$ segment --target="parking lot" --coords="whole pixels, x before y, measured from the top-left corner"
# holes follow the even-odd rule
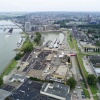
[[[46,59],[44,58],[49,55],[50,53],[51,55],[51,51],[45,51],[47,50],[43,51],[38,55],[38,58]]]
[[[47,65],[43,62],[36,62],[33,68],[33,69],[38,70],[44,70],[44,69],[46,66]]]
[[[50,53],[51,55],[51,51],[45,50],[41,52],[40,53],[37,58],[32,58],[32,53],[30,57],[30,54],[28,58],[29,64],[23,71],[24,72],[29,72],[31,70],[44,70],[46,66],[45,61],[45,57],[49,55]],[[33,55],[34,55],[34,54],[33,53]],[[29,59],[30,59],[30,60],[29,61]]]

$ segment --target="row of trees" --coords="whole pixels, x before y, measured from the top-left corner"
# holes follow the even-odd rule
[[[39,45],[39,44],[41,41],[41,35],[38,31],[36,34],[36,36],[34,40],[35,43]]]
[[[88,74],[87,81],[89,85],[96,85],[98,81],[100,84],[100,76],[98,77],[94,76],[96,75],[91,74],[89,76]]]
[[[43,83],[46,82],[53,83],[53,81],[51,80],[44,80],[33,77],[30,77],[30,80],[34,81],[38,81]]]
[[[84,51],[87,52],[91,49],[92,50],[94,51],[92,52],[100,52],[100,48],[86,48],[85,46]]]
[[[98,77],[94,76],[96,75],[90,74],[89,76],[88,74],[87,81],[89,85],[95,86],[97,83],[98,81],[100,84],[100,76]],[[76,84],[77,84],[76,80],[72,77],[71,78],[67,80],[67,85],[69,85],[71,89],[75,88]]]
[[[23,45],[21,50],[17,55],[16,53],[15,60],[20,60],[25,54],[25,53],[29,52],[33,50],[33,45],[31,41],[30,41],[28,37],[27,36],[26,40]]]
[[[87,81],[89,85],[95,86],[97,83],[98,81],[100,84],[100,76],[98,77],[94,76],[96,75],[90,74],[89,76],[88,74]],[[72,77],[71,78],[67,80],[67,85],[69,85],[71,89],[75,88],[76,84],[77,84],[76,80]]]
[[[14,59],[16,60],[20,60],[24,55],[23,51],[22,53],[18,53],[15,57]]]

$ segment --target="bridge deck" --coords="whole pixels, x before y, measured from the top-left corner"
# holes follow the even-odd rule
[[[17,25],[0,25],[0,29],[12,29],[10,28],[17,29],[23,29],[23,27],[21,26],[18,27]]]

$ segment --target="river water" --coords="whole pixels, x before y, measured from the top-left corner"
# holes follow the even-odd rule
[[[9,36],[7,35],[8,29],[6,31],[2,30],[0,30],[0,73],[2,73],[2,72],[13,58],[15,57],[16,53],[17,52],[13,51],[17,46],[17,42],[18,42],[21,36],[21,34],[18,34],[23,31],[20,29],[14,29],[12,34]],[[0,20],[0,25],[8,25],[6,24],[15,25],[10,21]]]
[[[4,69],[5,69],[11,60],[15,57],[16,53],[16,52],[13,50],[17,48],[17,44],[21,36],[21,34],[18,34],[23,31],[20,29],[14,29],[12,34],[9,36],[7,34],[8,30],[4,31],[5,30],[0,30],[0,73],[2,73]],[[64,35],[63,33],[58,33],[60,32],[55,33],[57,32],[51,32],[53,33],[49,32],[47,33],[42,33],[42,34],[44,38],[44,40],[43,44],[44,44],[49,40],[54,41],[56,39],[60,39],[58,40],[63,41]],[[15,25],[10,21],[2,21],[4,20],[0,21],[0,25],[8,25],[6,24]]]
[[[64,38],[64,34],[59,32],[48,32],[46,33],[42,33],[42,35],[44,38],[43,46],[48,40],[50,40],[54,42],[54,40],[58,39],[62,42]]]

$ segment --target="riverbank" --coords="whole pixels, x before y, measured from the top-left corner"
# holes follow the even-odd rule
[[[16,66],[18,64],[16,63],[17,61],[16,62],[13,58],[4,70],[3,69],[2,76],[9,74]],[[64,32],[56,31],[55,32],[54,31],[50,32],[52,34],[47,33],[46,35],[44,32],[43,36],[45,37],[45,41],[44,38],[42,38],[44,39],[40,41],[42,42],[46,41],[45,42],[49,40],[50,39],[52,39],[52,42],[55,38],[59,38],[59,34],[54,33],[57,32],[58,33],[62,33]],[[21,48],[26,48],[28,43],[24,43],[24,47],[23,44],[19,50],[18,48],[19,51],[23,49]],[[33,43],[33,46],[37,45]],[[61,37],[61,41],[62,39],[64,37]],[[22,32],[23,35],[25,32]],[[24,37],[27,38],[27,35]],[[16,56],[12,57],[15,58],[15,57]],[[17,51],[17,53],[18,53],[18,52]]]
[[[17,51],[14,51],[15,48],[16,50],[17,44],[19,41],[21,37],[21,34],[18,34],[23,31],[20,29],[14,29],[11,35],[7,35],[8,31],[8,30],[7,28],[4,32],[4,30],[0,30],[0,75],[1,75],[8,65],[15,56]],[[16,25],[9,20],[0,20],[0,25]]]
[[[10,61],[10,62],[1,74],[0,76],[3,78],[4,76],[9,74],[16,66],[17,65],[17,61],[13,59]]]
[[[16,55],[10,62],[7,66],[2,72],[0,76],[3,78],[4,76],[9,74],[16,66],[17,68],[16,64],[17,66],[17,60],[15,60]],[[29,40],[28,42],[27,37],[23,44],[19,50],[17,54],[22,54],[23,55],[23,56],[21,56],[19,60],[24,56],[24,55],[21,53],[24,51],[21,51],[29,47],[30,45]],[[35,45],[33,44],[32,44],[33,46]],[[25,54],[25,52],[23,53]],[[28,48],[28,50],[29,50],[29,49]]]
[[[40,32],[41,33],[62,33],[62,31],[58,30],[49,30]]]

